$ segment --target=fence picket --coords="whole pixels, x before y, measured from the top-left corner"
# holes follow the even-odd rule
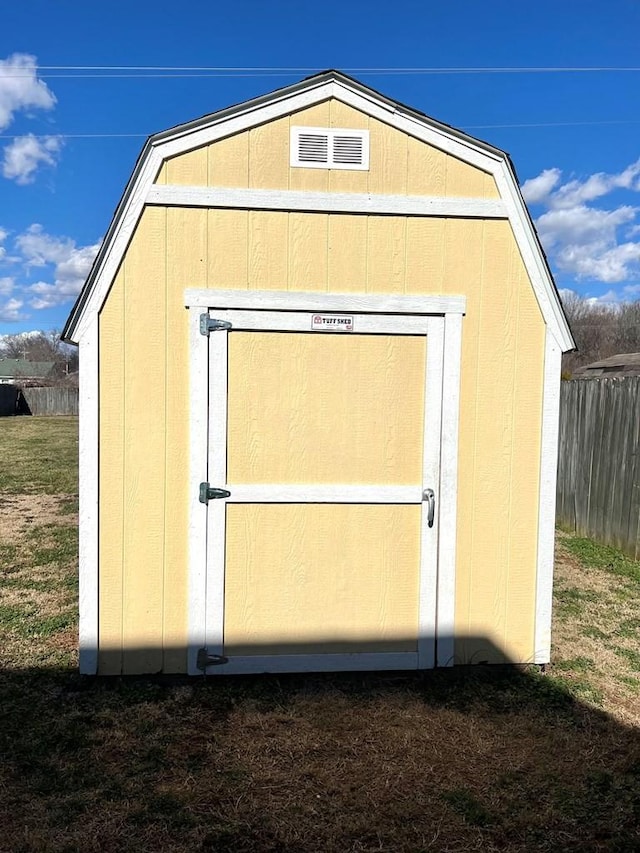
[[[637,559],[640,546],[640,377],[564,381],[561,388],[560,423],[557,498],[557,520],[560,525],[620,548]]]
[[[78,389],[61,387],[25,387],[22,392],[30,413],[34,415],[78,415]]]

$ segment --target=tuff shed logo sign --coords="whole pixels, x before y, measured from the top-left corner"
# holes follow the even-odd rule
[[[311,329],[317,331],[353,332],[353,316],[348,315],[326,314],[312,314]]]

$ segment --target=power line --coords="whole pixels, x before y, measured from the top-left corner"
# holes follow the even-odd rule
[[[293,67],[191,66],[161,66],[117,65],[106,66],[34,65],[27,69],[21,68],[14,72],[10,70],[1,72],[2,77],[32,77],[35,70],[41,77],[56,78],[124,78],[139,77],[143,78],[166,77],[253,77],[282,76],[319,73],[318,67]],[[344,69],[346,73],[389,76],[402,75],[527,74],[602,73],[640,73],[640,66],[583,66],[563,67],[559,66],[519,67],[507,66],[500,67],[357,67]],[[64,75],[58,72],[73,72]]]
[[[621,125],[634,124],[640,124],[640,120],[605,120],[603,121],[589,121],[533,123],[501,124],[485,125],[463,125],[467,129],[489,129],[512,128],[558,127],[591,126]]]
[[[48,134],[33,134],[29,133],[23,134],[8,134],[4,135],[0,134],[0,139],[18,139],[27,136],[37,139],[48,139],[52,137],[61,137],[65,139],[90,139],[113,138],[146,138],[152,134],[139,133],[135,134],[131,133],[118,134],[110,133],[103,133],[69,134],[57,132]]]
[[[568,122],[539,122],[504,124],[471,125],[461,124],[461,129],[470,130],[499,129],[540,128],[597,126],[612,126],[640,124],[640,119],[622,120],[584,121]],[[18,139],[27,135],[39,139],[46,139],[53,136],[69,139],[148,138],[153,133],[75,133],[53,132],[49,134],[0,134],[0,140]]]

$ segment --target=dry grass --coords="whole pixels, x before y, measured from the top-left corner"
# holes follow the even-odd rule
[[[633,655],[640,637],[640,584],[631,565],[590,556],[574,537],[562,537],[558,551],[554,664],[548,673],[482,668],[413,674],[266,677],[164,682],[156,679],[85,680],[76,675],[75,641],[76,553],[74,499],[53,459],[44,465],[41,484],[61,482],[58,498],[42,500],[38,480],[29,479],[30,496],[16,486],[27,479],[19,472],[12,473],[13,488],[0,494],[0,655],[3,661],[0,676],[0,850],[13,853],[93,851],[209,851],[290,853],[364,851],[629,851],[640,850],[640,700]],[[26,444],[46,434],[52,421],[29,419]],[[75,425],[68,421],[66,442],[73,446]],[[0,458],[3,452],[3,425],[0,421]],[[11,442],[20,437],[15,419]],[[65,444],[59,423],[56,441]]]
[[[640,727],[640,582],[630,577],[611,572],[611,566],[599,567],[577,558],[574,550],[580,551],[580,540],[559,531],[557,540],[555,580],[556,615],[554,623],[554,675],[577,685],[577,694],[596,702],[622,721]],[[634,564],[618,552],[612,552],[620,563],[636,566],[640,578],[640,564]],[[598,548],[596,553],[605,555],[612,549]]]

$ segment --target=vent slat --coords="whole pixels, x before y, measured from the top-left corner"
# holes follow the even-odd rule
[[[361,137],[349,136],[334,136],[333,157],[335,162],[347,164],[361,164],[363,152],[363,141]]]
[[[299,147],[298,154],[300,161],[326,163],[328,162],[328,137],[317,134],[300,134],[299,139]]]

